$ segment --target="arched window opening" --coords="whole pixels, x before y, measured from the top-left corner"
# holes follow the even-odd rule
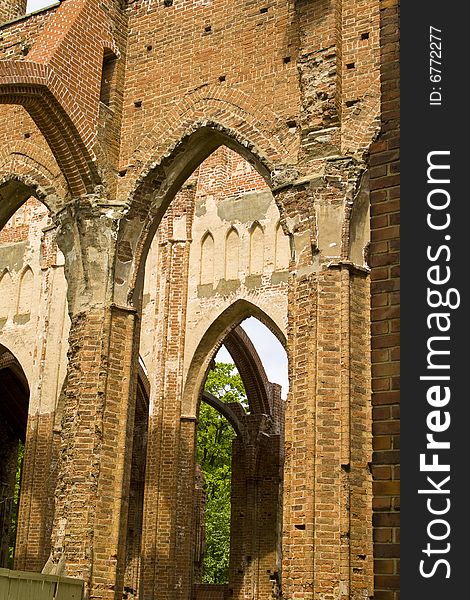
[[[3,207],[3,226],[0,232],[0,273],[5,274],[0,283],[0,314],[9,316],[0,320],[0,458],[0,489],[1,555],[1,565],[23,570],[41,571],[49,557],[53,513],[52,509],[57,473],[58,431],[55,425],[60,423],[64,401],[62,390],[67,367],[68,334],[70,325],[67,307],[67,286],[64,270],[64,256],[58,251],[55,232],[48,208],[34,196],[35,190],[13,178],[2,185],[1,193],[7,193]],[[36,285],[35,273],[41,273],[41,285]],[[25,373],[30,377],[31,399]],[[30,401],[33,408],[28,416]],[[26,476],[21,478],[22,468]],[[30,320],[33,312],[36,319]]]
[[[29,397],[29,387],[22,368],[17,360],[5,347],[0,344],[0,567],[12,568],[15,548],[22,468],[28,411]]]
[[[202,498],[196,494],[198,504],[195,511],[199,515],[197,540],[202,540],[196,545],[195,590],[201,594],[234,592],[235,597],[242,597],[247,578],[259,578],[260,586],[267,592],[279,576],[278,536],[280,528],[281,453],[283,432],[284,402],[281,397],[281,388],[287,378],[286,352],[276,336],[257,319],[250,317],[228,333],[213,360],[204,385],[198,420],[197,441],[196,491],[202,487],[204,491]],[[280,371],[279,383],[271,383],[266,373]],[[222,400],[223,405],[206,396],[208,394]],[[270,556],[267,564],[264,554],[268,547]],[[256,499],[263,497],[262,507]],[[266,566],[269,562],[271,568],[267,573]]]
[[[242,294],[259,295],[265,307],[273,298],[276,305],[266,322],[281,322],[287,284],[274,273],[275,227],[280,215],[267,183],[257,170],[233,150],[221,145],[197,167],[175,196],[168,190],[171,203],[159,222],[153,240],[146,239],[145,272],[137,284],[143,287],[139,353],[144,359],[151,387],[149,399],[149,423],[142,525],[140,594],[151,597],[161,588],[170,589],[176,579],[181,582],[182,595],[198,598],[205,594],[204,586],[221,586],[205,591],[215,594],[229,593],[239,599],[249,594],[246,581],[260,580],[261,597],[269,597],[279,562],[281,448],[283,409],[279,385],[270,383],[248,335],[238,324],[242,317],[220,317],[221,311],[251,303]],[[215,321],[218,337],[201,351],[200,343]],[[158,557],[158,548],[165,548],[165,567]],[[135,586],[126,574],[128,593],[135,593]],[[175,159],[177,166],[184,163],[184,151]],[[256,497],[266,497],[261,513]],[[263,298],[262,285],[268,287],[268,303]],[[151,572],[144,566],[153,560],[156,568]],[[263,310],[253,305],[256,315]],[[206,374],[209,360],[213,364]]]

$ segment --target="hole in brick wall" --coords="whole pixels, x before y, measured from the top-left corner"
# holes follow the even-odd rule
[[[346,66],[347,69],[350,70],[355,68],[355,63],[353,62],[351,63],[347,63]]]
[[[173,4],[173,0],[164,0],[164,6],[167,7],[171,7]]]
[[[305,524],[295,524],[294,527],[298,530],[305,530],[306,528]]]
[[[112,52],[107,49],[105,49],[103,57],[102,72],[100,94],[100,101],[105,105],[109,106],[111,98],[111,92],[113,88],[115,76],[115,69],[117,58]]]
[[[353,573],[360,573],[364,570],[362,568],[354,567],[353,568]]]
[[[261,13],[259,14],[264,14],[268,12],[268,7],[265,7],[261,8],[259,12]]]
[[[27,139],[31,137],[31,134],[29,132],[25,132],[24,134],[24,138]]]
[[[342,464],[341,467],[342,470],[348,473],[350,472],[350,464],[348,463],[346,464]]]
[[[134,106],[137,108],[140,108],[142,105],[142,101],[140,100],[134,102]]]
[[[205,26],[204,30],[207,34],[208,33],[212,31],[212,29],[211,25],[206,25],[208,26]]]
[[[351,107],[358,103],[359,101],[359,99],[353,99],[345,102],[345,103],[347,107]]]
[[[364,40],[370,39],[369,38],[369,32],[365,32],[361,34],[361,39]]]
[[[295,120],[288,120],[286,124],[290,132],[295,132],[297,128],[297,124]]]
[[[221,75],[220,77],[219,75],[219,81],[222,82],[226,81],[226,77],[225,75]]]
[[[154,47],[151,45],[147,45],[146,49],[149,53],[152,49]]]
[[[286,64],[290,63],[291,61],[291,57],[289,56],[283,58],[283,63]]]
[[[119,177],[124,177],[126,175],[127,171],[127,169],[123,169],[118,172]]]

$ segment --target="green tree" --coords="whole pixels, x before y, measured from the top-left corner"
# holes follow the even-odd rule
[[[203,565],[203,583],[228,583],[228,577],[230,546],[230,508],[231,486],[231,464],[232,442],[236,434],[227,420],[217,411],[205,403],[201,403],[199,418],[197,441],[197,459],[203,472],[206,497],[206,513],[205,518],[206,528],[205,553]],[[240,376],[233,364],[225,363],[216,363],[214,369],[209,372],[204,389],[224,402],[239,402],[247,406],[246,393]]]

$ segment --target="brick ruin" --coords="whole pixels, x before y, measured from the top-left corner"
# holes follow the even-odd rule
[[[83,578],[87,600],[220,600],[224,599],[399,600],[399,140],[398,1],[392,0],[66,0],[26,17],[23,0],[2,0],[0,11],[0,373],[0,567],[7,562],[11,506],[19,441],[25,442],[13,568]],[[220,587],[200,584],[200,564],[204,538],[203,489],[194,453],[200,401],[210,403],[228,419],[237,435],[233,445],[231,545],[229,583]],[[269,382],[257,352],[239,323],[255,316],[278,337],[287,354],[290,389],[285,401],[278,385]],[[222,402],[202,391],[209,368],[222,343],[230,351],[247,391],[249,410]]]

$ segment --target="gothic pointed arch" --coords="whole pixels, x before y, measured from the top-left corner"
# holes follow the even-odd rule
[[[16,492],[16,482],[20,467],[20,450],[25,442],[28,416],[29,392],[28,381],[20,363],[12,352],[4,345],[0,343],[0,498],[0,567],[11,567],[10,547],[16,536],[16,531],[18,504],[18,496]]]
[[[267,386],[268,380],[257,353],[248,337],[238,325],[245,319],[251,316],[255,317],[270,329],[285,348],[286,338],[278,326],[270,316],[254,304],[246,300],[239,299],[222,312],[212,323],[208,328],[199,343],[193,355],[185,380],[182,405],[182,414],[187,416],[197,414],[197,408],[203,384],[206,378],[211,362],[219,349],[224,343],[230,347],[232,355],[241,375],[245,385],[253,392],[251,396],[254,402],[253,409],[261,414],[269,414],[271,410],[269,403]]]
[[[158,158],[148,162],[129,193],[129,209],[119,225],[117,255],[115,269],[115,301],[119,303],[138,303],[143,275],[143,267],[152,240],[159,224],[172,200],[185,181],[202,162],[221,145],[225,145],[237,152],[251,163],[265,179],[269,186],[272,186],[272,173],[285,167],[277,166],[278,155],[269,157],[252,141],[247,138],[247,133],[257,133],[249,128],[245,131],[242,126],[239,134],[234,124],[232,128],[227,128],[218,121],[207,119],[199,119],[186,124],[184,137],[174,139],[164,148],[160,146]]]
[[[2,298],[2,302],[0,305],[0,322],[5,322],[11,314],[13,310],[14,298],[13,282],[9,270],[6,268],[0,272],[0,298]]]
[[[227,232],[225,239],[225,280],[235,280],[239,278],[240,268],[240,236],[236,227],[232,226]]]
[[[211,232],[207,231],[203,236],[201,240],[200,269],[200,285],[213,284],[214,282],[214,238]]]
[[[34,275],[30,265],[25,265],[19,277],[18,292],[17,298],[16,313],[18,315],[26,315],[31,313],[31,303],[33,295]]]
[[[249,265],[249,271],[250,275],[258,275],[262,274],[264,265],[264,231],[261,225],[258,221],[255,221],[250,228],[250,242]]]

